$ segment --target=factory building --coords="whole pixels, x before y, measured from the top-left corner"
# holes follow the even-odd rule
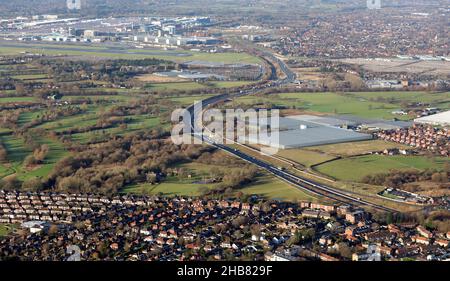
[[[423,124],[427,124],[435,126],[450,126],[450,111],[446,111],[444,112],[424,117],[418,118],[413,121],[416,123]]]
[[[279,138],[275,139],[265,134],[250,134],[248,137],[248,143],[258,144],[283,149],[297,148],[348,142],[368,140],[372,139],[372,135],[368,134],[365,134],[342,128],[317,123],[304,120],[299,117],[281,117],[279,123]],[[239,142],[245,142],[246,138],[244,137],[238,137]],[[265,124],[265,121],[259,123]]]
[[[372,134],[364,133],[360,131],[363,128],[377,128],[378,130],[389,129],[398,129],[411,126],[411,122],[376,120],[368,120],[352,116],[324,116],[302,115],[292,116],[279,118],[279,126],[275,129],[271,128],[269,120],[249,120],[250,132],[269,130],[274,131],[278,131],[279,135],[278,140],[271,137],[256,134],[237,138],[239,142],[265,145],[281,149],[297,148],[349,142],[358,141],[369,140],[373,138]]]
[[[193,37],[171,36],[159,36],[143,35],[134,36],[134,42],[151,43],[161,45],[183,46],[190,45],[203,45],[207,46],[214,45],[222,43],[222,41],[218,39],[211,37]]]

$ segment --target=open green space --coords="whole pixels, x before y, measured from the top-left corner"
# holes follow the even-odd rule
[[[14,90],[0,90],[0,95],[5,96],[14,96],[16,93],[16,91]]]
[[[14,170],[10,168],[6,167],[2,165],[0,165],[0,178],[1,178],[5,177],[14,173]]]
[[[208,86],[195,82],[175,82],[171,83],[159,83],[147,84],[146,88],[147,90],[160,91],[171,91],[175,90],[184,91],[189,91],[201,89],[206,87]]]
[[[10,233],[15,229],[15,226],[14,225],[6,224],[0,224],[0,237],[6,236]]]
[[[23,160],[33,152],[26,146],[22,138],[11,135],[2,135],[0,139],[7,152],[7,158],[9,163],[0,164],[0,178],[14,174],[21,180],[29,179],[35,177],[45,177],[52,170],[54,166],[61,158],[65,157],[68,153],[63,144],[58,141],[43,137],[36,136],[34,139],[38,144],[46,144],[49,148],[49,152],[45,159],[43,164],[38,166],[31,170],[26,169],[23,165]]]
[[[48,79],[48,78],[47,74],[25,74],[23,75],[16,75],[11,77],[11,78],[21,80],[35,80]]]
[[[353,156],[370,153],[372,152],[383,151],[386,149],[392,149],[396,148],[401,149],[407,149],[411,147],[391,142],[380,140],[371,140],[367,141],[363,141],[343,143],[327,145],[317,146],[303,149],[311,152],[322,153],[327,155],[340,156]],[[293,153],[296,150],[292,150]],[[284,154],[289,154],[288,152]]]
[[[3,135],[9,134],[13,131],[11,129],[7,128],[1,128],[0,126],[0,136]]]
[[[412,102],[426,102],[444,109],[449,108],[450,93],[436,93],[432,94],[425,92],[381,92],[379,93],[346,93],[342,94],[332,93],[286,93],[261,96],[248,96],[239,98],[235,101],[246,104],[255,105],[262,103],[278,107],[303,110],[314,112],[331,114],[352,115],[364,118],[377,119],[391,119],[395,118],[404,119],[413,119],[415,116],[398,116],[391,113],[403,107],[400,103],[397,104],[387,99],[398,96],[400,100],[409,93],[412,95],[404,98]],[[380,97],[383,99],[376,99]]]
[[[373,92],[351,93],[347,93],[346,95],[367,100],[379,100],[388,99],[391,103],[401,104],[407,102],[414,103],[412,102],[423,103],[430,103],[431,105],[438,106],[441,104],[445,104],[450,102],[450,92],[426,92],[405,91],[401,92]]]
[[[145,86],[146,90],[163,91],[171,91],[175,90],[182,91],[189,91],[207,88],[229,88],[238,87],[252,83],[249,81],[212,81],[207,83],[189,82],[181,82],[159,83],[150,83]]]
[[[43,115],[44,110],[34,110],[36,111],[32,111],[24,112],[20,113],[18,122],[19,126],[23,126],[23,125],[32,121],[39,117],[42,113]]]
[[[165,196],[200,196],[205,188],[212,189],[218,185],[213,183],[209,184],[204,184],[202,181],[210,178],[209,171],[214,167],[221,167],[219,166],[207,165],[199,163],[186,163],[177,165],[175,167],[184,169],[187,177],[181,178],[173,176],[167,178],[161,183],[153,185],[149,184],[135,184],[127,187],[122,191],[126,193],[149,194],[162,194]]]
[[[211,82],[214,88],[230,88],[244,86],[253,83],[252,81],[214,81],[216,82]]]
[[[33,102],[37,100],[33,97],[0,97],[0,103],[12,103],[29,102]]]
[[[181,96],[167,97],[167,99],[168,99],[179,104],[182,106],[192,105],[193,103],[198,102],[202,100],[213,96],[212,94],[209,94],[205,95],[191,95]]]
[[[8,160],[12,163],[21,163],[25,158],[31,151],[26,147],[22,138],[12,135],[8,135],[4,136],[1,136],[0,138],[3,145],[7,151],[8,155]]]
[[[63,96],[62,99],[63,101],[67,101],[84,100],[88,99],[92,101],[101,101],[103,100],[112,102],[115,101],[123,101],[132,100],[134,97],[131,95],[123,95],[119,94],[115,95],[91,95],[85,94],[87,95],[75,96]]]
[[[155,117],[151,117],[147,115],[139,115],[135,116],[129,116],[125,117],[131,119],[124,129],[119,126],[116,126],[111,128],[95,130],[87,132],[79,133],[71,135],[72,140],[77,142],[82,143],[94,142],[103,140],[112,136],[116,136],[123,135],[137,131],[145,130],[149,130],[155,128],[159,126],[163,128],[168,128],[168,125],[161,125],[159,118]],[[91,120],[92,122],[97,120]]]
[[[313,151],[309,151],[305,149],[289,149],[285,150],[280,150],[277,155],[283,157],[301,164],[307,167],[309,167],[335,158],[336,157],[330,155],[318,152]]]
[[[16,55],[25,52],[36,53],[48,55],[81,56],[88,56],[100,58],[117,59],[135,59],[154,58],[181,62],[192,61],[192,60],[213,62],[230,63],[249,63],[256,64],[260,63],[260,59],[251,55],[244,53],[208,53],[192,51],[178,50],[141,49],[124,49],[90,46],[92,45],[75,45],[53,44],[26,44],[18,42],[14,42],[14,44],[10,44],[6,43],[0,46],[0,55]]]
[[[84,114],[81,114],[68,117],[53,121],[48,122],[36,127],[41,128],[49,130],[56,132],[60,132],[74,128],[80,128],[90,126],[92,126],[96,124],[98,120],[98,116],[94,113],[88,113]]]
[[[48,138],[42,138],[39,137],[35,139],[39,144],[43,145],[44,144],[48,145],[49,149],[49,153],[44,160],[44,164],[40,165],[35,169],[31,171],[24,170],[22,166],[21,171],[17,177],[21,180],[26,180],[32,178],[38,177],[39,178],[43,178],[49,174],[59,160],[68,155],[70,153],[64,148],[63,144],[58,141],[53,140]]]
[[[147,194],[162,194],[166,196],[197,196],[201,195],[202,190],[209,189],[213,189],[218,184],[203,184],[202,181],[210,178],[209,172],[213,167],[224,168],[219,166],[208,165],[197,163],[187,163],[185,164],[177,165],[177,167],[185,169],[187,173],[190,177],[181,179],[176,177],[171,177],[156,185],[146,184],[135,184],[127,187],[122,191],[126,193]],[[255,182],[240,189],[236,189],[236,193],[239,192],[250,195],[256,195],[268,198],[268,199],[293,201],[304,200],[314,200],[316,199],[304,192],[293,187],[286,183],[267,174],[259,175]],[[226,168],[231,170],[240,168]]]
[[[252,195],[256,195],[264,197],[268,199],[295,202],[300,200],[311,201],[316,201],[317,199],[306,193],[278,179],[268,175],[263,175],[254,183],[250,185],[238,190],[245,194]]]
[[[122,94],[129,94],[136,93],[140,91],[140,89],[136,88],[130,88],[132,89],[126,88],[119,88],[101,87],[96,87],[94,88],[90,88],[84,89],[88,92],[93,91],[91,92],[96,92],[115,93],[119,95]],[[131,97],[128,95],[124,95],[129,97]]]
[[[366,156],[346,158],[330,162],[314,167],[319,172],[332,177],[338,180],[347,181],[352,181],[356,182],[360,181],[364,176],[376,173],[386,173],[392,170],[409,170],[414,169],[418,170],[433,169],[442,169],[445,161],[448,161],[448,158],[440,157],[432,158],[428,158],[424,156],[395,156],[373,155]]]

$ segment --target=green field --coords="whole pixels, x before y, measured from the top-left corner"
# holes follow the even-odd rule
[[[12,162],[13,163],[20,163],[31,151],[27,148],[25,146],[22,138],[11,135],[6,135],[8,136],[1,136],[0,139],[8,153],[8,160]]]
[[[33,152],[27,147],[26,147],[21,137],[17,137],[11,134],[11,130],[2,128],[0,132],[0,140],[7,151],[8,163],[4,163],[0,165],[0,178],[15,174],[19,180],[26,180],[35,177],[43,178],[49,174],[59,160],[68,155],[68,153],[64,147],[59,141],[44,137],[37,136],[34,140],[40,144],[47,144],[49,147],[49,153],[43,164],[30,168],[23,167],[23,160]],[[100,112],[105,111],[123,101],[130,100],[126,95],[119,95],[115,96],[104,96],[108,98],[114,97],[116,99],[109,99],[110,103],[105,105],[88,105],[87,111],[81,114],[63,117],[35,126],[36,129],[44,129],[49,132],[61,132],[75,128],[83,128],[96,125],[97,124]],[[148,130],[158,127],[168,130],[168,124],[161,124],[159,118],[153,117],[146,114],[142,115],[125,116],[123,117],[129,119],[125,128],[117,126],[103,130],[95,130],[84,133],[76,134],[72,135],[72,140],[84,143],[97,140],[130,133],[137,131]],[[27,111],[20,113],[17,125],[23,126],[41,116],[49,110],[44,109],[42,110]],[[92,96],[93,99],[104,98],[96,96]]]
[[[0,97],[0,103],[12,103],[29,102],[33,102],[37,100],[33,97]]]
[[[209,53],[189,51],[179,50],[170,50],[168,51],[156,49],[109,49],[105,47],[99,47],[88,45],[75,45],[53,44],[27,44],[16,42],[13,44],[4,43],[0,48],[0,55],[16,55],[24,52],[37,53],[48,55],[85,56],[114,59],[135,59],[154,58],[179,62],[183,62],[196,60],[201,61],[230,63],[249,63],[256,64],[260,63],[260,59],[245,53]]]
[[[285,150],[280,150],[277,155],[291,160],[301,164],[307,167],[308,167],[336,158],[333,156],[325,154],[313,151],[309,151],[304,149],[289,149]]]
[[[312,112],[347,115],[352,115],[364,118],[377,119],[391,119],[395,118],[404,119],[413,119],[415,116],[401,116],[393,115],[392,111],[398,110],[402,108],[401,104],[392,103],[390,100],[377,101],[377,96],[386,99],[396,97],[412,102],[426,101],[435,106],[445,109],[449,108],[450,93],[441,93],[431,94],[424,92],[381,92],[379,93],[347,93],[343,94],[331,93],[291,93],[277,94],[262,96],[250,96],[238,98],[236,101],[246,104],[253,105],[260,103],[268,103],[278,107],[293,108]]]
[[[239,190],[245,194],[252,195],[256,195],[264,197],[268,199],[277,200],[288,201],[295,202],[300,200],[311,201],[316,201],[317,199],[306,193],[276,178],[267,175],[261,177],[253,184],[243,188]]]
[[[277,200],[291,201],[294,202],[300,200],[316,200],[313,197],[281,181],[270,176],[262,176],[254,183],[239,190],[235,191],[250,195],[256,195],[270,199]],[[197,196],[201,195],[201,189],[204,188],[212,189],[217,185],[213,184],[198,184],[180,181],[177,179],[169,179],[158,185],[143,184],[131,185],[124,189],[124,192],[128,193],[154,195],[157,194],[161,194],[165,196]]]
[[[12,135],[7,135],[5,136],[1,136],[0,139],[3,145],[7,151],[7,156],[9,164],[0,165],[0,171],[1,177],[9,176],[10,175],[19,173],[22,167],[21,166],[22,161],[32,152],[24,145],[23,139],[19,138]]]
[[[14,173],[14,170],[4,166],[0,164],[0,178],[2,178],[10,175]]]
[[[26,180],[32,178],[38,177],[39,178],[43,178],[49,174],[59,160],[68,155],[69,153],[64,147],[62,143],[46,138],[37,138],[37,141],[40,145],[45,144],[49,146],[49,152],[47,156],[44,160],[44,164],[35,169],[31,171],[27,171],[22,169],[18,176],[19,180]]]
[[[139,92],[140,89],[136,88],[130,88],[132,89],[124,88],[115,88],[101,87],[98,87],[94,88],[89,88],[85,89],[88,93],[89,91],[96,92],[114,93],[118,94],[115,96],[128,97],[129,99],[130,95],[129,94],[135,93]],[[97,83],[102,81],[91,81]],[[125,95],[119,95],[121,94],[127,94]],[[97,96],[93,96],[91,97],[95,97]]]
[[[214,95],[191,95],[187,96],[182,96],[168,97],[168,99],[179,104],[182,106],[192,105],[194,103],[213,96]]]
[[[147,84],[145,88],[149,90],[160,91],[171,91],[175,90],[182,91],[189,91],[207,88],[230,88],[237,87],[249,84],[252,82],[246,81],[213,81],[207,83],[209,84],[204,84],[196,82],[182,82],[160,83],[153,83]]]
[[[368,141],[362,141],[346,143],[342,143],[329,145],[317,146],[303,149],[311,152],[322,153],[332,156],[353,156],[370,153],[372,152],[383,151],[386,149],[391,149],[395,148],[402,149],[407,149],[411,147],[391,142],[380,140],[370,140]]]
[[[343,159],[329,162],[314,168],[319,172],[332,177],[338,180],[347,181],[352,181],[359,182],[364,176],[376,173],[385,173],[391,170],[409,170],[413,169],[420,170],[424,170],[429,168],[442,169],[445,161],[448,161],[448,158],[443,158],[439,157],[431,159],[421,156],[395,156],[374,155],[370,155],[364,156]]]
[[[63,96],[62,99],[64,101],[72,101],[85,99],[89,99],[92,101],[101,101],[103,100],[111,102],[116,101],[123,101],[132,100],[136,98],[135,96],[131,95],[125,95],[121,94],[113,95],[91,95],[85,94],[87,95],[75,96]],[[97,89],[92,89],[92,91],[93,91]]]
[[[16,94],[16,90],[0,90],[0,95],[5,96],[14,96]]]
[[[22,138],[11,135],[5,135],[0,137],[1,140],[7,152],[7,156],[9,163],[7,164],[0,165],[0,178],[13,174],[14,174],[21,180],[26,180],[35,177],[45,177],[52,170],[54,166],[60,159],[68,154],[68,153],[60,142],[46,138],[36,137],[35,140],[38,144],[47,144],[49,147],[49,152],[47,156],[44,160],[44,164],[41,165],[30,171],[21,166],[25,158],[33,152],[27,147],[25,145]]]
[[[15,227],[13,225],[5,224],[0,224],[0,237],[6,236],[7,235],[13,231]]]
[[[145,87],[147,90],[160,91],[172,91],[176,90],[181,91],[189,91],[196,90],[204,88],[206,88],[206,86],[196,82],[175,82],[173,83],[159,83],[149,84]]]
[[[45,74],[26,74],[24,75],[16,75],[11,77],[11,78],[21,80],[37,80],[48,79],[48,76]]]
[[[432,92],[407,92],[374,92],[352,93],[347,93],[346,95],[353,97],[371,101],[371,100],[375,100],[388,99],[391,103],[400,104],[406,102],[416,102],[429,103],[436,107],[445,108],[450,108],[450,92],[443,93],[439,92],[438,93]]]
[[[53,121],[48,122],[36,127],[41,128],[57,132],[61,132],[72,128],[92,126],[97,123],[98,117],[95,113],[95,111],[91,111],[84,114],[76,115],[68,117]]]
[[[37,118],[43,114],[45,110],[36,110],[34,111],[22,112],[19,117],[18,123],[20,127],[21,126],[25,125],[25,124],[30,122]]]
[[[126,193],[149,194],[162,194],[166,196],[197,196],[201,195],[201,190],[205,188],[211,189],[217,186],[217,184],[207,184],[199,183],[203,180],[210,179],[209,172],[212,168],[217,166],[201,164],[202,163],[186,163],[177,165],[176,167],[185,169],[186,173],[191,176],[187,178],[170,177],[166,179],[161,183],[155,185],[147,184],[135,184],[127,187],[122,191]]]
[[[211,82],[215,88],[230,88],[244,86],[252,83],[252,81],[217,81],[215,82]]]
[[[145,130],[149,130],[157,127],[161,125],[159,118],[151,117],[146,116],[148,115],[139,115],[135,116],[127,116],[132,119],[130,123],[128,123],[126,128],[124,129],[118,127],[114,127],[106,129],[95,130],[87,132],[74,134],[72,136],[72,140],[81,143],[95,142],[96,141],[102,140],[105,138],[110,138],[111,136],[115,136],[124,135],[136,131]],[[96,123],[96,120],[90,120],[91,122]],[[161,127],[168,128],[165,125]]]
[[[161,194],[165,196],[197,196],[201,195],[200,191],[202,187],[211,188],[215,187],[212,185],[196,184],[180,182],[176,179],[169,179],[164,182],[160,184],[155,185],[145,184],[139,184],[130,186],[125,189],[124,188],[124,192],[129,193],[141,194],[152,195]]]
[[[197,196],[201,195],[201,190],[206,188],[213,189],[218,184],[203,184],[199,182],[205,179],[209,179],[209,171],[214,167],[219,167],[221,166],[208,165],[196,163],[186,163],[177,166],[184,168],[192,177],[183,179],[172,177],[165,180],[161,183],[156,185],[142,184],[130,185],[122,191],[126,193],[147,194],[162,194],[165,196]],[[242,192],[249,195],[256,195],[276,200],[285,200],[289,201],[306,200],[314,200],[314,198],[282,181],[268,175],[260,175],[254,183],[241,189],[237,189],[236,192]],[[228,170],[238,169],[240,168],[228,168]]]

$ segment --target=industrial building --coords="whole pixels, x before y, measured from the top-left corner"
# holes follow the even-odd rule
[[[155,75],[163,77],[176,77],[184,79],[188,79],[196,81],[209,80],[225,80],[225,77],[224,77],[220,75],[190,71],[180,71],[174,70],[172,71],[155,73]]]
[[[372,135],[358,132],[340,127],[340,122],[336,120],[330,125],[325,123],[330,122],[332,118],[323,117],[325,118],[307,115],[301,115],[299,116],[283,117],[279,119],[279,129],[278,127],[279,138],[275,138],[271,137],[266,134],[251,134],[246,138],[242,136],[238,138],[238,142],[245,142],[247,138],[249,143],[269,146],[282,149],[296,148],[348,142],[368,140],[372,139]],[[270,124],[269,120],[259,120],[259,124],[255,122],[258,120],[250,120],[250,126],[259,126],[260,130],[264,130],[265,124]]]
[[[450,126],[450,111],[446,111],[444,112],[424,117],[418,118],[414,120],[415,123],[424,124],[428,124],[438,126]]]
[[[193,37],[171,36],[172,35],[166,36],[161,36],[143,35],[133,36],[134,41],[142,43],[148,43],[160,45],[175,46],[198,45],[202,45],[209,46],[219,44],[223,42],[217,38],[209,37]]]

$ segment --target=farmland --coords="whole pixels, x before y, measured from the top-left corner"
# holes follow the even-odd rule
[[[404,92],[361,92],[359,93],[287,93],[258,96],[239,97],[235,102],[250,105],[260,105],[269,104],[275,107],[290,109],[295,109],[299,111],[309,113],[330,114],[351,115],[364,118],[375,119],[388,119],[398,118],[407,120],[414,119],[416,116],[398,116],[391,113],[402,108],[402,103],[409,102],[411,103],[424,102],[428,103],[430,107],[438,107],[444,109],[450,108],[450,93]]]
[[[429,159],[422,156],[394,156],[372,155],[364,156],[346,158],[326,163],[315,167],[316,170],[333,178],[344,181],[353,181],[357,182],[361,181],[363,177],[375,173],[385,173],[394,170],[414,170],[437,169],[441,169],[447,159],[439,157]]]

